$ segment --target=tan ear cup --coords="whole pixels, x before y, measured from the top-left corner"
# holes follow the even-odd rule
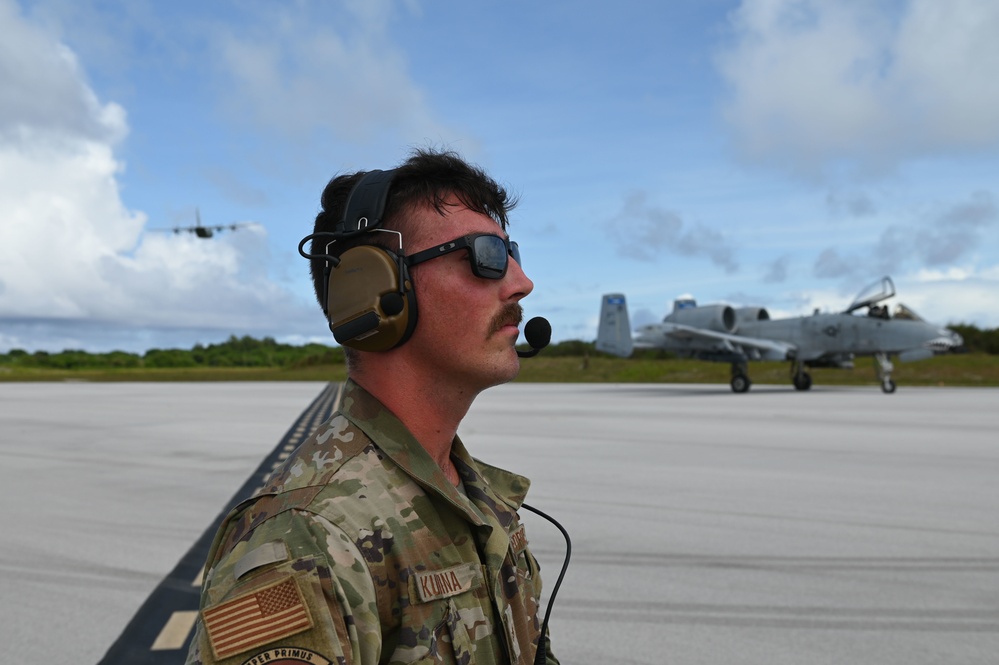
[[[337,342],[344,346],[364,351],[386,351],[405,342],[415,326],[417,314],[415,296],[404,263],[393,253],[379,247],[366,245],[349,249],[341,255],[339,264],[330,270],[327,309],[331,329]]]

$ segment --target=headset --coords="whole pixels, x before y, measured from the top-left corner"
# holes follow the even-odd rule
[[[397,172],[393,170],[374,170],[364,173],[348,194],[343,213],[332,231],[315,232],[302,239],[298,247],[299,254],[310,260],[324,259],[325,263],[321,303],[335,340],[342,346],[363,351],[386,351],[400,346],[410,338],[417,324],[418,310],[407,258],[403,255],[402,233],[381,227],[390,190]],[[523,358],[533,357],[550,342],[551,326],[544,317],[534,317],[525,325],[524,334],[530,350],[516,352]],[[348,248],[337,256],[331,255],[331,248],[336,242],[375,232],[395,235],[397,250],[369,244]],[[324,252],[307,253],[304,248],[305,243],[319,238],[328,239]]]
[[[380,228],[395,170],[373,170],[364,174],[348,194],[342,217],[338,221],[333,232],[317,232],[305,237],[299,244],[299,253],[308,260],[325,259],[324,292],[321,303],[336,341],[343,346],[364,351],[386,351],[399,346],[409,339],[416,325],[418,314],[415,292],[402,251],[402,235],[397,231]],[[330,253],[333,244],[373,231],[396,236],[398,249],[394,251],[375,245],[362,245],[345,250],[338,258]],[[323,253],[306,253],[303,249],[306,242],[320,237],[329,239]]]

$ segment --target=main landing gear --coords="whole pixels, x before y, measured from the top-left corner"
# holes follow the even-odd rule
[[[893,370],[893,365],[884,352],[875,353],[875,360],[877,364],[877,373],[881,386],[882,391],[886,394],[890,394],[895,392],[897,386],[890,376]]]
[[[805,368],[805,364],[799,361],[793,361],[791,367],[791,373],[792,383],[797,391],[806,391],[810,389],[812,385],[812,378]]]
[[[748,367],[745,361],[733,362],[731,365],[731,379],[730,384],[731,388],[734,393],[743,393],[748,392],[752,383],[748,375]]]
[[[897,387],[891,376],[894,366],[885,353],[875,353],[877,375],[883,392],[887,394],[895,393]],[[731,377],[730,386],[734,393],[748,393],[752,383],[748,375],[748,366],[746,361],[736,361],[731,363]],[[799,391],[809,391],[812,386],[812,378],[803,362],[793,361],[791,367],[791,380],[795,389]]]

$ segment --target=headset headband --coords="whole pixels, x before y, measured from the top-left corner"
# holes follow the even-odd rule
[[[338,237],[347,238],[376,229],[382,222],[390,187],[396,171],[392,170],[373,170],[366,173],[354,187],[348,196],[343,215],[337,224],[335,233]]]

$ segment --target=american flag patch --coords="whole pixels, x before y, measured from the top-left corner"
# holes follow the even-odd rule
[[[220,660],[309,629],[313,624],[300,590],[293,578],[289,577],[270,585],[242,595],[203,611],[203,622],[216,659]]]

